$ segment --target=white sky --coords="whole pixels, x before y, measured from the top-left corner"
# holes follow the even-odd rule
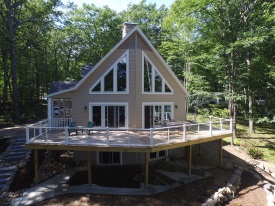
[[[101,7],[105,5],[108,5],[110,8],[119,12],[123,10],[127,9],[127,5],[130,3],[135,4],[139,4],[141,0],[62,0],[62,1],[65,5],[68,1],[73,2],[79,6],[79,7],[82,6],[83,3],[90,4],[94,3],[97,7]],[[158,9],[163,3],[166,7],[170,8],[171,4],[175,1],[173,0],[147,0],[146,3],[147,4],[152,3],[156,3]]]

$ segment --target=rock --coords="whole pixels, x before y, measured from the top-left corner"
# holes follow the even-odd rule
[[[269,183],[268,183],[264,185],[264,189],[272,191],[274,189],[272,185]]]
[[[219,193],[217,192],[215,192],[213,196],[213,199],[215,203],[219,202]]]
[[[261,164],[255,165],[262,170],[266,169],[265,168],[264,165],[260,163]]]
[[[271,173],[270,169],[267,167],[265,167],[264,171],[265,169],[265,173],[266,171],[269,175]]]
[[[205,206],[215,206],[215,204],[216,204],[214,200],[209,198],[206,202],[207,203],[202,204]]]
[[[227,202],[228,200],[228,199],[225,195],[221,194],[219,194],[219,197],[222,202]]]
[[[271,173],[271,175],[274,179],[275,177],[275,173]]]
[[[20,162],[18,165],[19,168],[22,168],[26,166],[26,162]]]

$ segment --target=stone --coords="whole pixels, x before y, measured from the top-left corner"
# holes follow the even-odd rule
[[[219,197],[222,202],[227,202],[228,200],[228,199],[225,195],[219,194]]]
[[[18,165],[19,168],[22,168],[26,166],[26,162],[20,162]]]
[[[206,206],[215,206],[215,204],[216,204],[214,200],[209,198],[206,202],[205,205]]]
[[[265,169],[265,173],[266,171],[269,175],[271,173],[270,169],[267,167],[265,167],[264,171]]]
[[[270,190],[273,190],[273,186],[269,183],[268,183],[264,185],[264,189],[272,191]]]
[[[264,165],[260,163],[261,164],[255,165],[262,170],[266,169],[265,168]]]
[[[275,177],[275,173],[271,173],[271,175],[274,179]]]
[[[213,199],[215,203],[219,202],[219,193],[217,192],[215,192],[213,196]]]

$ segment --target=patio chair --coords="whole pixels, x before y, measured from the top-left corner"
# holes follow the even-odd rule
[[[90,135],[90,131],[92,131],[93,134],[93,130],[89,128],[93,128],[94,127],[94,123],[90,121],[87,123],[87,128],[88,128],[86,132],[88,132],[89,136]]]
[[[69,136],[71,132],[75,132],[77,136],[77,133],[76,122],[70,122],[68,130]]]

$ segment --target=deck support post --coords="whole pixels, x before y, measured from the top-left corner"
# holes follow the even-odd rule
[[[219,142],[219,147],[220,145],[219,152],[219,167],[222,168],[222,153],[223,139],[218,140]]]
[[[146,189],[148,189],[149,175],[149,152],[146,152],[145,155],[145,185]]]
[[[188,145],[190,146],[186,146],[186,151],[187,149],[186,153],[188,157],[187,156],[188,160],[188,175],[191,175],[192,163],[192,145]]]
[[[91,169],[92,171],[91,164],[91,152],[89,151],[87,152],[88,166],[88,184],[91,185],[92,183],[92,172]]]
[[[34,151],[34,158],[35,172],[35,183],[38,184],[39,180],[39,164],[38,155],[38,151],[36,148]]]

